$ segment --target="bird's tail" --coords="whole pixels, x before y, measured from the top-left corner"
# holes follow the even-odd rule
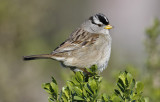
[[[25,61],[29,60],[42,59],[51,59],[52,55],[50,54],[42,54],[38,55],[33,55],[27,56],[23,56],[23,60],[27,60]]]

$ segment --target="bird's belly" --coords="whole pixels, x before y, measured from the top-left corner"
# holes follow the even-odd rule
[[[95,49],[84,51],[80,51],[77,56],[76,54],[75,57],[71,57],[67,59],[64,63],[64,64],[68,66],[82,68],[86,68],[86,67],[88,68],[92,66],[93,65],[97,65],[99,70],[102,71],[105,69],[108,63],[110,56],[111,48],[109,47],[103,47],[99,49]]]

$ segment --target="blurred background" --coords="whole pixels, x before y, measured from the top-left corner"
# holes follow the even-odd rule
[[[109,94],[112,92],[116,82],[116,77],[119,73],[121,71],[127,70],[132,73],[136,80],[139,80],[143,82],[145,86],[144,91],[144,96],[148,96],[151,102],[158,102],[160,99],[160,37],[157,35],[160,35],[159,25],[160,15],[159,11],[160,9],[160,0],[113,0],[88,0],[84,1],[80,0],[63,0],[65,1],[57,0],[0,0],[0,102],[47,102],[47,94],[42,88],[40,84],[51,81],[51,76],[54,76],[60,86],[64,85],[66,80],[73,74],[69,69],[64,69],[57,61],[51,60],[39,60],[24,62],[21,56],[35,54],[45,54],[50,53],[69,36],[71,32],[75,30],[85,19],[97,13],[103,13],[109,18],[110,22],[114,27],[110,32],[113,40],[112,45],[112,53],[108,68],[100,74],[104,77],[104,82],[103,89]]]

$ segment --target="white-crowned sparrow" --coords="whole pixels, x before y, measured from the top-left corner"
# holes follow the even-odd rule
[[[92,16],[87,20],[75,31],[71,34],[67,40],[66,40],[50,54],[33,55],[29,56],[24,56],[24,60],[44,59],[53,59],[61,62],[65,67],[69,67],[71,70],[76,71],[86,71],[85,68],[88,68],[92,66],[93,65],[97,65],[99,71],[103,71],[107,66],[110,57],[111,49],[111,40],[112,40],[109,34],[109,29],[111,29],[113,27],[109,25],[109,21],[105,15],[100,13],[93,16]]]

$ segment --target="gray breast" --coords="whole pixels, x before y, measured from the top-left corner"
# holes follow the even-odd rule
[[[101,36],[104,37],[100,39],[101,41],[100,40],[101,46],[101,48],[99,50],[100,56],[101,56],[97,64],[98,66],[99,71],[101,71],[101,72],[107,67],[109,59],[110,59],[111,49],[111,42],[112,40],[109,34]]]

